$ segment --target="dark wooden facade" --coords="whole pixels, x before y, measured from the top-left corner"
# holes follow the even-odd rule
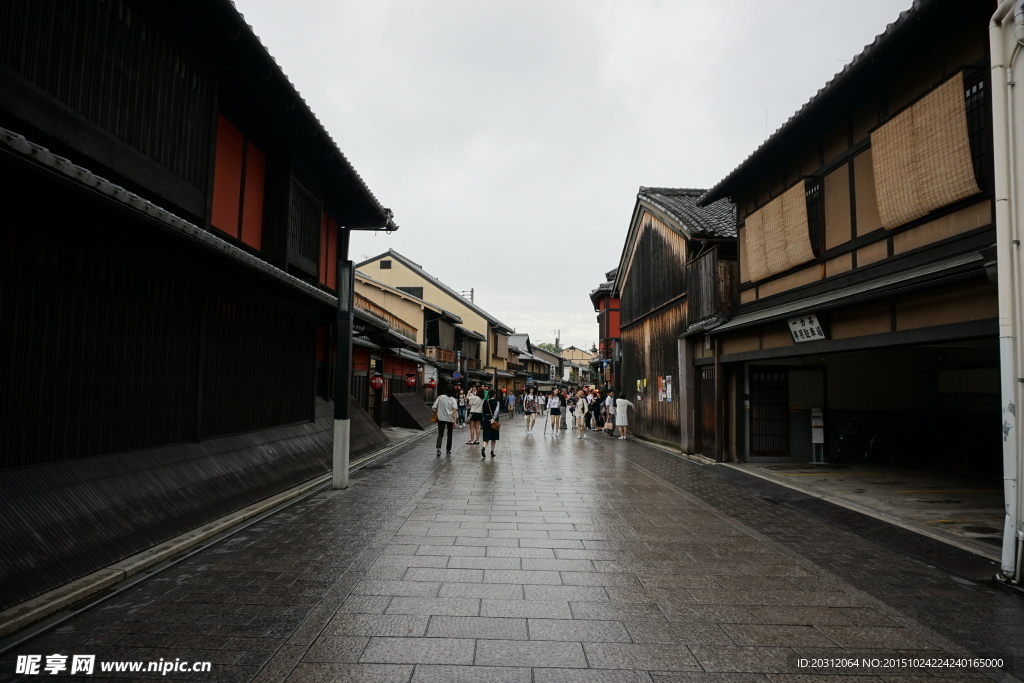
[[[373,197],[229,1],[148,2],[84,0],[13,0],[0,6],[0,162],[8,193],[3,210],[0,341],[4,418],[0,424],[0,491],[6,503],[2,538],[6,547],[26,547],[33,570],[6,581],[2,608],[318,474],[329,468],[336,259],[346,251],[336,229],[394,228],[389,212]],[[61,542],[58,525],[44,523],[42,495],[23,486],[32,477],[64,490],[61,524],[71,529],[102,505],[118,523],[71,546]],[[102,552],[82,552],[90,542],[104,545]],[[179,500],[183,487],[192,492],[186,505]]]
[[[691,451],[698,447],[695,443],[696,400],[692,368],[693,345],[700,340],[687,334],[699,328],[695,325],[724,316],[734,295],[728,287],[734,267],[733,208],[727,201],[708,209],[697,209],[696,202],[703,190],[659,188],[641,188],[623,251],[607,301],[618,300],[621,337],[619,393],[637,406],[630,430],[639,436]]]
[[[889,446],[878,458],[899,457],[904,464],[962,462],[978,471],[998,471],[999,439],[995,286],[990,277],[994,240],[986,26],[995,4],[954,0],[928,0],[905,13],[754,154],[707,194],[703,202],[729,196],[737,202],[740,251],[739,302],[729,321],[708,327],[712,340],[693,360],[702,371],[717,370],[726,393],[715,442],[719,457],[735,459],[810,459],[810,411],[822,409],[825,422],[824,456],[835,457],[840,428],[855,419]],[[793,335],[813,313],[822,331],[812,339]],[[944,141],[931,150],[929,140]]]

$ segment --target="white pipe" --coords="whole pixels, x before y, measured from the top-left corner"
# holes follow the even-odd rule
[[[997,249],[1000,374],[1002,415],[1005,522],[1001,560],[1002,576],[1019,581],[1018,552],[1018,538],[1020,530],[1021,502],[1019,489],[1020,441],[1017,427],[1018,393],[1018,343],[1016,310],[1019,306],[1015,280],[1018,280],[1016,253],[1019,249],[1013,217],[1016,207],[1013,197],[1015,190],[1014,157],[1011,114],[1012,86],[1012,60],[1017,50],[1010,57],[1008,39],[1011,27],[1002,24],[1017,0],[1002,0],[989,25],[993,114],[993,141],[995,180],[995,205]]]
[[[1014,21],[1014,37],[1016,41],[1007,67],[1008,89],[1007,129],[1010,154],[1009,177],[1009,206],[1011,238],[1010,249],[1012,253],[1012,290],[1014,301],[1014,326],[1016,361],[1011,379],[1013,402],[1016,407],[1015,417],[1024,406],[1024,385],[1021,377],[1024,372],[1024,298],[1024,273],[1022,269],[1022,210],[1020,180],[1017,166],[1024,158],[1024,153],[1017,132],[1022,123],[1018,118],[1016,106],[1021,90],[1015,88],[1013,73],[1014,63],[1021,50],[1020,27]],[[1022,450],[1024,439],[1020,435],[1020,421],[1016,419],[1017,433],[1014,448],[1016,503],[1014,517],[1016,528],[1016,559],[1012,582],[1019,585],[1022,577],[1021,559],[1024,554],[1024,479],[1024,456]],[[1017,0],[1014,11],[1019,13],[1023,0]]]

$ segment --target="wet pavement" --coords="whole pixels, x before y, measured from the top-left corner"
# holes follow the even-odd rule
[[[696,464],[636,442],[608,439],[594,432],[581,441],[571,432],[525,435],[523,416],[505,422],[496,458],[481,459],[479,447],[458,445],[450,458],[435,458],[432,438],[421,438],[353,476],[349,491],[327,491],[299,502],[2,657],[0,677],[12,677],[18,655],[96,655],[96,674],[131,680],[191,679],[205,681],[817,681],[1013,680],[1024,675],[1024,599],[992,586],[984,558],[949,559],[937,541],[928,549],[935,562],[922,562],[882,536],[868,537],[764,482],[729,467]],[[101,674],[99,662],[211,662],[209,673]],[[970,658],[1002,659],[1003,669],[962,666]],[[465,441],[467,430],[456,430],[456,442]]]
[[[744,463],[735,467],[803,490],[812,491],[845,505],[903,523],[910,528],[995,558],[1000,556],[1003,518],[1002,476],[985,476],[955,468],[914,468],[878,463],[836,464],[779,463],[757,464]]]

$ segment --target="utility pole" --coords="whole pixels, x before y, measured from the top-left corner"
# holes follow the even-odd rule
[[[354,291],[354,263],[348,259],[350,230],[339,226],[337,277],[336,349],[334,395],[334,420],[332,466],[333,472],[332,489],[347,489],[349,484],[350,441],[351,429],[349,412],[351,387]]]

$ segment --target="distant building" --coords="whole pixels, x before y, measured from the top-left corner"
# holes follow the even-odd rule
[[[606,281],[590,292],[590,298],[596,312],[599,331],[598,352],[591,362],[591,374],[595,381],[604,390],[612,388],[620,390],[619,381],[621,357],[620,328],[620,299],[612,295],[616,270],[606,273]]]
[[[516,362],[509,350],[509,336],[513,330],[440,280],[426,272],[422,266],[394,250],[388,251],[356,264],[360,270],[374,279],[453,313],[462,319],[462,324],[453,328],[455,351],[463,350],[461,374],[465,374],[464,382],[497,382],[496,388],[510,390],[514,387],[515,373],[508,368],[508,362]],[[451,362],[451,369],[443,381],[451,381],[452,373],[456,372],[455,357],[446,355],[444,362]],[[447,331],[442,322],[441,331]]]

